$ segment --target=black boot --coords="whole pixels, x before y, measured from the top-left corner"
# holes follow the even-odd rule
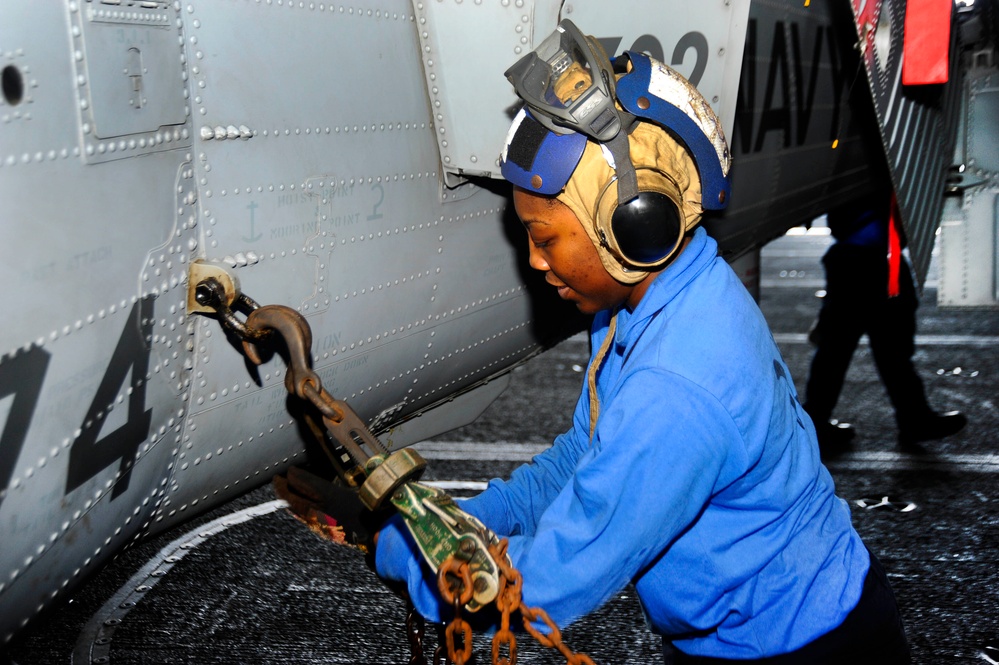
[[[920,442],[940,439],[958,433],[967,423],[967,417],[959,411],[953,411],[942,414],[932,413],[916,418],[903,420],[899,425],[899,445],[904,448],[914,446]]]
[[[852,425],[834,420],[814,422],[821,455],[825,457],[841,454],[849,450],[856,433]]]

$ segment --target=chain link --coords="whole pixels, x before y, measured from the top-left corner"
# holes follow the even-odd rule
[[[407,665],[428,665],[423,650],[423,642],[425,631],[425,622],[423,618],[415,609],[415,607],[409,602],[407,611],[406,624],[407,637],[410,648],[410,658]]]
[[[522,576],[507,560],[508,540],[503,539],[498,543],[488,543],[489,552],[500,568],[500,590],[495,602],[501,614],[501,624],[492,641],[492,665],[517,665],[517,650],[515,634],[510,630],[510,617],[515,612],[520,612],[525,630],[542,646],[558,650],[566,660],[566,665],[595,665],[594,661],[585,654],[575,652],[563,642],[560,629],[543,609],[530,607],[523,604],[521,594],[523,583]],[[470,625],[461,618],[461,608],[472,598],[472,586],[470,569],[467,561],[459,560],[452,556],[438,569],[438,589],[443,600],[454,607],[454,617],[447,628],[446,637],[449,660],[456,665],[467,665],[472,654],[472,633]],[[532,625],[539,620],[551,631],[546,635]],[[455,634],[461,635],[461,649],[456,645]]]
[[[555,623],[541,607],[533,608],[523,604],[521,596],[522,584],[521,574],[509,563],[506,554],[508,541],[503,538],[498,545],[490,543],[489,549],[501,572],[501,584],[500,597],[504,598],[503,603],[509,607],[509,612],[520,610],[525,630],[540,644],[547,648],[556,648],[566,659],[567,665],[596,665],[587,655],[574,652],[562,641],[561,632]],[[535,628],[532,624],[540,618],[550,630],[549,635],[545,635]],[[494,664],[497,652],[496,639],[500,634],[494,635]],[[515,658],[509,662],[514,665]]]
[[[494,636],[492,642],[492,660],[495,665],[515,665],[517,658],[517,650],[516,637],[510,629],[510,617],[520,604],[522,584],[522,577],[518,574],[512,574],[507,563],[507,553],[508,541],[504,538],[499,544],[490,546],[490,554],[495,557],[501,572],[500,590],[495,601],[497,608],[501,614],[500,628]],[[508,655],[502,655],[504,648]]]
[[[453,606],[454,616],[445,633],[449,659],[456,665],[466,665],[472,657],[472,633],[471,626],[461,618],[462,607],[472,600],[474,591],[471,576],[471,571],[467,561],[460,560],[452,555],[445,560],[438,570],[438,591],[445,601]],[[456,637],[460,637],[461,650],[458,649]]]
[[[446,625],[440,622],[437,626],[437,630],[438,644],[435,650],[433,665],[449,665],[449,662],[446,643]]]

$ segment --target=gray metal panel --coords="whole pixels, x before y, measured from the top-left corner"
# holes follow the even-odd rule
[[[77,99],[83,155],[91,163],[125,158],[176,148],[178,143],[187,144],[190,128],[186,123],[191,113],[186,99],[183,42],[177,10],[166,0],[152,0],[132,6],[115,5],[91,0],[71,0],[67,5],[71,30]]]
[[[423,68],[443,167],[451,173],[499,176],[498,158],[511,117],[509,110],[518,102],[511,86],[504,84],[503,72],[519,55],[530,51],[536,37],[543,38],[556,25],[559,3],[551,1],[520,0],[497,2],[438,2],[413,0],[418,27]]]
[[[886,153],[919,285],[925,280],[943,205],[944,184],[955,141],[961,84],[956,80],[957,58],[952,56],[950,82],[942,86],[903,86],[901,82],[904,16],[906,8],[905,0],[860,3],[863,9],[858,9],[858,0],[852,1],[869,82],[873,94]]]
[[[96,3],[91,0],[82,4],[82,11],[71,12],[85,54],[78,62],[87,79],[86,102],[80,109],[90,110],[94,135],[100,139],[154,132],[162,126],[184,124],[188,114],[184,98],[178,93],[183,90],[183,72],[176,17],[166,1],[128,6]]]
[[[690,80],[710,104],[721,119],[727,138],[732,136],[747,23],[751,8],[750,0],[703,0],[696,2],[681,0],[630,0],[624,12],[621,4],[596,0],[577,0],[563,4],[562,18],[569,18],[602,41],[610,56],[628,50],[644,51],[674,68]],[[554,26],[536,36],[543,39]]]
[[[534,315],[504,220],[507,198],[467,183],[455,193],[443,190],[438,149],[422,76],[415,19],[407,3],[399,1],[370,7],[252,3],[187,3],[184,13],[195,131],[194,161],[198,195],[199,257],[230,266],[243,291],[262,303],[290,304],[306,315],[314,332],[314,367],[331,393],[346,400],[377,430],[393,427],[504,370],[539,349],[539,333],[530,323]],[[198,323],[188,431],[161,515],[164,526],[259,482],[300,455],[305,443],[288,411],[283,361],[276,357],[252,372],[211,319]]]
[[[21,316],[0,331],[0,424],[15,424],[0,448],[1,481],[0,530],[12,545],[0,550],[0,637],[4,638],[131,539],[170,526],[262,482],[298,458],[304,443],[290,412],[280,358],[252,369],[213,319],[186,315],[187,270],[193,259],[208,259],[228,266],[253,298],[298,307],[315,330],[314,366],[336,395],[346,397],[377,429],[393,428],[392,440],[459,424],[479,412],[499,384],[485,382],[538,351],[550,333],[523,277],[521,228],[510,230],[507,196],[469,184],[446,190],[422,75],[414,15],[405,1],[348,7],[297,3],[177,3],[148,9],[169,14],[168,27],[141,28],[172,37],[141,42],[142,62],[153,65],[138,87],[160,101],[136,107],[117,84],[131,82],[114,36],[131,27],[134,15],[95,15],[100,5],[69,0],[64,6],[44,2],[9,17],[4,29],[31,40],[5,42],[0,62],[13,82],[0,102],[0,194],[5,202],[0,233],[2,305]],[[479,390],[457,408],[443,406],[458,392]],[[446,414],[421,418],[400,430],[399,424],[437,408]],[[120,46],[134,46],[126,31]]]
[[[999,134],[996,130],[999,126],[999,68],[994,67],[986,70],[969,73],[966,80],[968,103],[967,151],[969,175],[984,180],[990,181],[993,186],[999,183]]]
[[[59,591],[79,581],[145,528],[162,490],[183,426],[183,367],[187,354],[184,282],[190,237],[182,228],[189,216],[193,177],[181,126],[171,129],[169,142],[160,130],[141,134],[134,145],[100,141],[86,127],[92,106],[81,104],[90,80],[75,68],[86,58],[77,17],[87,6],[48,2],[5,14],[5,43],[0,65],[23,80],[25,93],[20,100],[5,97],[0,108],[0,197],[4,202],[0,231],[0,303],[7,312],[19,312],[15,322],[0,329],[0,383],[4,385],[5,423],[24,416],[25,429],[4,433],[0,456],[10,467],[10,479],[0,495],[0,530],[6,542],[0,550],[0,604],[5,608],[0,633],[4,639],[15,625],[49,604]],[[176,10],[169,8],[172,38],[166,47],[180,70]],[[178,86],[170,94],[183,110],[184,90]],[[121,66],[98,60],[86,63],[90,68]],[[38,395],[28,396],[25,386],[38,381]],[[142,154],[142,160],[119,159]]]
[[[569,4],[553,0],[504,0],[500,2],[428,2],[414,0],[426,83],[443,164],[448,173],[499,177],[499,154],[514,111],[521,105],[511,85],[504,83],[503,72],[555,29],[559,18],[571,18],[585,34],[597,36],[612,57],[626,49],[646,50],[690,78],[719,114],[728,133],[732,130],[749,0],[715,0],[693,3],[676,0],[633,0],[623,12],[619,5],[601,0],[578,0]]]
[[[993,66],[969,70],[964,81],[962,122],[957,149],[957,162],[962,168],[959,191],[946,199],[938,243],[940,276],[937,297],[939,304],[949,306],[994,306],[999,303],[999,186],[999,142],[996,131],[999,126],[999,71]]]
[[[997,290],[997,276],[999,268],[996,240],[999,235],[999,188],[981,188],[973,192],[969,191],[960,197],[948,197],[945,202],[938,243],[939,257],[939,283],[937,295],[938,304],[944,306],[969,306],[973,307],[992,306],[999,304],[999,294]]]

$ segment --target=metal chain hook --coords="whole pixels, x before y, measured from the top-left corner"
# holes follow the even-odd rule
[[[284,342],[287,353],[287,371],[285,379],[285,386],[288,392],[314,405],[322,415],[324,424],[329,432],[345,447],[357,463],[363,466],[372,454],[388,455],[388,450],[367,429],[345,402],[336,399],[324,389],[320,378],[312,368],[312,334],[310,325],[303,315],[296,310],[286,306],[273,304],[259,307],[250,313],[245,326],[252,330],[279,336]],[[248,358],[257,365],[263,363],[263,358],[256,344],[251,339],[243,339],[243,347]]]
[[[311,359],[312,337],[311,328],[302,314],[292,308],[282,305],[266,305],[251,312],[247,318],[246,327],[256,331],[265,331],[279,335],[284,342],[288,353],[288,365],[285,383],[288,391],[302,399],[308,399],[307,387],[319,389],[321,382],[317,374],[311,369]],[[251,339],[243,339],[243,347],[246,354],[254,364],[262,364],[263,360],[259,350]]]

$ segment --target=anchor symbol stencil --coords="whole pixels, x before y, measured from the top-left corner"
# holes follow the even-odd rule
[[[247,207],[250,211],[250,237],[243,237],[242,239],[247,242],[254,242],[262,238],[262,233],[254,235],[255,229],[255,217],[254,213],[255,209],[259,207],[255,202],[251,202]]]

